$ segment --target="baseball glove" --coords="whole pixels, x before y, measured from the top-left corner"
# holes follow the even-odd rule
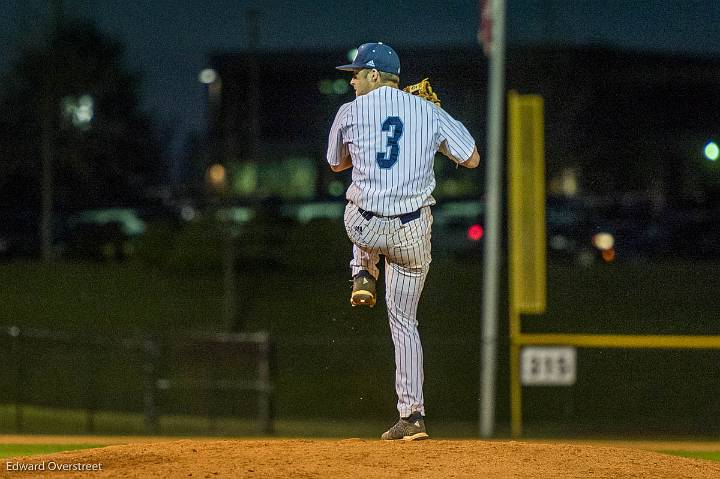
[[[421,82],[407,86],[402,90],[408,93],[419,96],[435,104],[436,106],[441,107],[441,102],[436,93],[433,91],[428,78],[424,78]]]

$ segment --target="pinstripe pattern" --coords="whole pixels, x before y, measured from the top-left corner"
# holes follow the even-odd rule
[[[422,347],[417,327],[417,308],[431,260],[431,235],[432,215],[429,207],[423,208],[419,219],[403,224],[399,218],[374,217],[368,221],[359,213],[356,204],[348,203],[345,214],[346,231],[353,244],[354,256],[350,266],[354,274],[363,269],[368,270],[377,278],[379,274],[378,262],[381,254],[385,256],[385,296],[391,333],[395,349],[396,373],[396,390],[398,397],[398,410],[402,418],[419,410],[424,416],[423,383],[424,379]]]
[[[401,417],[406,417],[417,411],[424,415],[425,409],[423,394],[423,352],[417,325],[417,309],[431,261],[431,231],[433,219],[430,206],[436,203],[431,193],[436,185],[433,170],[434,156],[443,142],[454,157],[467,161],[471,156],[476,143],[464,126],[430,102],[392,87],[382,86],[358,97],[340,108],[330,131],[327,158],[330,165],[340,165],[342,148],[347,144],[353,163],[352,182],[346,194],[348,201],[344,217],[346,231],[353,244],[353,258],[350,265],[353,276],[361,270],[367,270],[377,279],[379,275],[378,263],[381,255],[385,257],[385,297],[391,334],[395,350],[397,407]],[[392,126],[383,132],[382,125],[389,117],[397,117],[401,121],[402,135]],[[419,210],[420,218],[404,223],[397,216]],[[369,220],[359,213],[358,208],[375,213]],[[393,141],[397,141],[397,148],[393,151]]]
[[[450,153],[457,158],[469,160],[475,145],[474,140],[464,126],[441,109],[417,96],[406,93],[396,88],[383,86],[357,98],[341,107],[331,128],[327,156],[330,165],[339,165],[342,145],[347,144],[353,161],[352,182],[345,197],[365,210],[385,216],[399,215],[417,210],[421,207],[436,204],[432,194],[436,184],[433,171],[434,156],[442,142],[447,142]],[[398,117],[404,122],[404,131],[399,140],[399,159],[390,169],[379,169],[376,158],[377,153],[387,153],[389,133],[381,130],[380,126],[387,117]]]

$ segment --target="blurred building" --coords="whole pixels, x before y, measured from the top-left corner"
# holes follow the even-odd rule
[[[354,92],[349,83],[350,74],[334,69],[336,65],[348,62],[348,51],[294,52],[283,51],[258,54],[249,52],[227,53],[212,56],[210,62],[217,74],[216,85],[208,86],[208,134],[207,143],[209,162],[227,165],[243,178],[236,178],[236,191],[242,195],[252,193],[267,194],[268,184],[278,180],[278,187],[292,181],[293,176],[308,177],[312,183],[312,197],[342,196],[344,189],[335,183],[338,177],[330,171],[324,159],[328,133],[335,114],[342,104],[354,100]],[[449,52],[442,50],[399,50],[403,67],[402,84],[410,84],[429,76],[448,110],[465,123],[481,144],[483,144],[485,59],[475,50]],[[478,174],[461,179],[456,173],[459,181],[449,183],[450,188],[465,194],[479,194]],[[312,174],[299,174],[298,169],[311,168]],[[476,82],[467,82],[470,74],[475,77]],[[438,166],[452,170],[451,164]],[[347,174],[339,177],[346,184]]]
[[[659,202],[718,198],[720,194],[720,167],[703,158],[702,150],[707,141],[720,136],[717,106],[720,102],[720,60],[676,57],[593,48],[587,49],[526,48],[509,50],[507,62],[507,88],[545,97],[547,170],[550,192],[567,195],[630,192],[654,196]],[[218,75],[208,86],[208,114],[207,161],[228,166],[232,190],[241,195],[257,194],[263,184],[278,183],[271,190],[289,186],[281,192],[307,197],[326,196],[335,176],[327,168],[324,158],[329,128],[340,105],[355,98],[347,73],[335,70],[333,66],[347,62],[351,51],[319,51],[232,52],[212,55],[209,62]],[[447,111],[463,121],[475,137],[481,153],[485,148],[487,61],[479,46],[448,49],[397,49],[402,63],[401,85],[410,84],[429,76]],[[482,196],[482,168],[473,175],[460,175],[439,164],[438,192],[452,196]]]

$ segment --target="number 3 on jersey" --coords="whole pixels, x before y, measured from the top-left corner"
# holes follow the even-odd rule
[[[389,131],[392,133],[387,137],[386,150],[385,152],[377,153],[376,157],[379,167],[383,169],[389,169],[398,161],[399,151],[399,146],[398,142],[402,135],[404,126],[402,120],[396,116],[390,116],[383,122],[381,131]],[[387,150],[389,146],[389,156]]]

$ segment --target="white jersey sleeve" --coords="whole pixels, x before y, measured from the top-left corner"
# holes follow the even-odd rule
[[[342,158],[341,154],[344,146],[344,137],[343,133],[349,124],[350,103],[345,103],[339,110],[335,118],[329,133],[328,148],[326,156],[328,163],[333,166],[336,166],[340,164]]]
[[[448,152],[461,163],[463,163],[469,160],[475,148],[475,141],[464,125],[453,118],[444,110],[437,108],[439,122],[438,137],[438,147],[444,142],[446,143]]]

